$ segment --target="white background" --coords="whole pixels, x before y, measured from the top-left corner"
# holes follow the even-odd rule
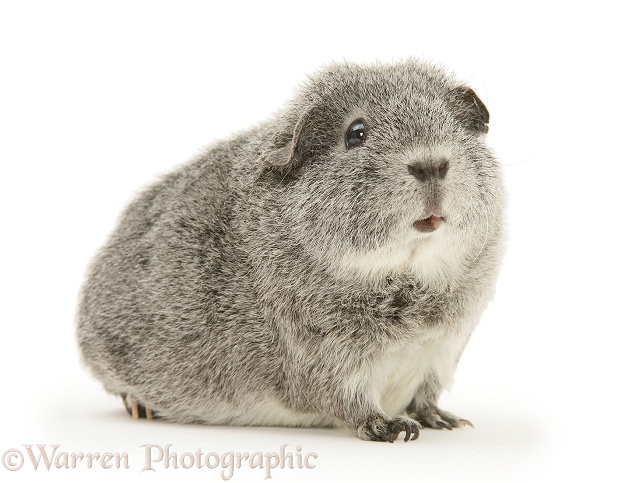
[[[634,224],[636,166],[633,15],[623,2],[464,2],[348,1],[339,2],[223,4],[210,2],[2,2],[0,9],[0,286],[2,331],[0,342],[0,453],[27,444],[59,444],[62,452],[129,452],[131,469],[33,470],[28,460],[19,471],[9,472],[0,464],[0,481],[173,480],[220,481],[220,470],[173,469],[143,472],[143,444],[174,445],[177,452],[274,452],[284,443],[319,455],[315,470],[273,470],[274,481],[636,481],[634,430]],[[331,60],[386,61],[414,56],[442,63],[475,88],[491,112],[490,144],[503,162],[509,195],[509,245],[496,296],[463,356],[452,391],[443,397],[443,407],[471,420],[476,426],[450,432],[424,431],[416,442],[388,444],[362,442],[343,430],[198,427],[130,420],[119,400],[105,393],[80,366],[74,344],[73,320],[77,293],[86,264],[113,227],[118,213],[140,187],[199,152],[205,144],[263,120],[289,97],[306,75]],[[263,481],[264,471],[241,468],[230,481]]]

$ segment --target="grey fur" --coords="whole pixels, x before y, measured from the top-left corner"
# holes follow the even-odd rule
[[[484,143],[489,113],[474,92],[437,67],[411,59],[390,65],[332,64],[311,77],[287,106],[268,121],[215,145],[144,191],[124,212],[114,232],[90,265],[80,298],[76,328],[82,359],[107,390],[135,400],[167,420],[227,425],[346,426],[364,440],[395,440],[401,430],[416,438],[421,425],[437,428],[458,426],[464,421],[436,407],[441,391],[450,384],[456,363],[485,306],[492,297],[502,254],[504,195],[499,164]],[[351,121],[364,119],[367,139],[360,147],[345,148],[345,133]],[[433,214],[444,219],[442,228],[427,234],[418,232],[412,224]],[[421,167],[420,173],[434,173],[444,161],[450,162],[446,176],[411,175],[408,166]]]

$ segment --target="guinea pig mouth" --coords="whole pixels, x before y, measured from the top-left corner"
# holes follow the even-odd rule
[[[445,221],[443,217],[439,217],[434,215],[432,215],[423,219],[417,220],[413,223],[413,227],[417,230],[423,233],[429,233],[434,231],[438,229],[442,224]]]

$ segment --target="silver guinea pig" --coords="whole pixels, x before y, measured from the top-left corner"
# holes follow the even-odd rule
[[[449,386],[462,351],[493,294],[503,252],[505,196],[500,165],[484,142],[490,115],[474,91],[437,66],[411,59],[391,64],[332,63],[309,78],[285,107],[265,122],[211,145],[206,151],[142,191],[124,211],[112,235],[90,263],[79,299],[75,331],[83,362],[108,391],[121,396],[133,417],[158,418],[181,423],[316,427],[345,426],[363,440],[394,442],[403,431],[405,441],[418,438],[421,427],[449,429],[471,423],[437,407],[441,392]]]

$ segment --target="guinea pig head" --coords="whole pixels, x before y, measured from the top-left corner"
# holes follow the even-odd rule
[[[349,264],[383,266],[389,271],[409,263],[407,259],[424,246],[436,246],[436,250],[457,250],[456,244],[479,245],[489,220],[502,204],[502,190],[498,163],[484,143],[483,135],[488,131],[489,112],[474,91],[436,67],[415,61],[408,61],[388,66],[333,65],[309,80],[286,113],[277,144],[266,158],[267,169],[276,174],[270,188],[276,190],[281,217],[289,228],[289,235],[315,253]]]

